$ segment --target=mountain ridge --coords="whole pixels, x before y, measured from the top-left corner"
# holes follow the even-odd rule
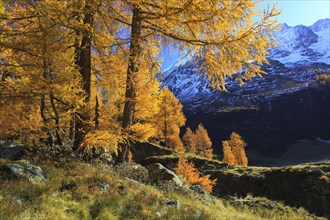
[[[330,119],[330,114],[323,110],[329,108],[330,98],[328,88],[322,87],[316,79],[319,73],[316,69],[330,71],[330,41],[324,33],[330,32],[330,19],[322,19],[309,26],[300,25],[293,27],[284,24],[282,30],[277,33],[278,39],[285,41],[277,47],[271,49],[268,58],[270,64],[261,67],[267,74],[261,78],[257,77],[241,86],[235,80],[228,78],[226,81],[227,91],[220,91],[211,89],[205,76],[199,71],[198,67],[200,60],[193,59],[169,69],[164,75],[163,85],[167,86],[176,96],[183,105],[183,110],[187,117],[187,126],[194,128],[202,122],[209,132],[215,147],[221,145],[221,140],[225,140],[232,131],[239,132],[252,148],[268,154],[284,152],[288,144],[300,139],[313,139],[317,137],[330,140],[330,136],[323,131],[329,129]],[[311,29],[318,30],[315,34]],[[290,35],[291,38],[284,38]],[[305,43],[303,39],[307,39]]]

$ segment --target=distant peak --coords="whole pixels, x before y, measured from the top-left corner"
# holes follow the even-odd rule
[[[287,23],[283,23],[282,26],[282,30],[284,30],[290,28],[290,27]]]
[[[316,22],[312,25],[310,27],[314,32],[318,32],[323,30],[325,29],[329,29],[330,27],[330,18],[324,18],[326,19],[321,19]]]

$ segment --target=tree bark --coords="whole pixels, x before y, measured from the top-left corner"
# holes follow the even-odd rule
[[[80,45],[76,45],[76,58],[75,62],[78,68],[82,78],[82,86],[84,93],[85,97],[83,109],[89,105],[91,93],[91,47],[92,37],[91,28],[93,24],[93,12],[92,10],[93,0],[89,0],[85,2],[84,12],[84,16],[83,23],[86,29],[78,32],[77,35],[82,35],[82,39]],[[87,123],[90,119],[88,112],[83,110],[83,111],[74,116],[75,120],[74,133],[73,150],[77,150],[80,146],[82,142],[87,131]],[[87,30],[86,26],[89,26]]]
[[[129,58],[129,62],[127,70],[126,86],[125,99],[125,104],[123,114],[122,128],[125,130],[126,129],[133,124],[134,119],[135,103],[136,93],[135,82],[135,77],[138,71],[139,65],[138,59],[141,51],[140,45],[141,31],[141,25],[140,10],[136,7],[134,7],[133,10],[131,33],[131,38]],[[122,145],[118,157],[118,162],[123,162],[127,160],[129,149],[129,145]]]
[[[94,120],[95,124],[95,129],[96,131],[99,127],[99,115],[100,117],[99,112],[99,106],[98,97],[96,94],[95,99],[95,116]]]

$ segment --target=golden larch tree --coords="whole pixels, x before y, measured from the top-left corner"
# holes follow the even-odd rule
[[[141,58],[154,57],[154,51],[145,48],[154,48],[163,45],[174,45],[182,51],[189,51],[191,56],[198,56],[204,60],[204,64],[199,67],[205,72],[212,88],[225,89],[225,78],[239,71],[244,70],[237,79],[241,84],[264,72],[260,68],[260,64],[266,61],[267,49],[274,45],[271,37],[276,25],[275,17],[279,14],[275,6],[261,12],[258,7],[258,1],[246,0],[233,1],[221,0],[203,0],[163,1],[134,0],[130,1],[108,1],[108,6],[113,14],[113,19],[125,25],[130,30],[128,64],[126,74],[126,87],[122,126],[124,130],[133,125],[136,100],[136,89],[135,79],[140,69]],[[126,161],[128,149],[126,145],[120,155],[121,161]],[[158,60],[154,60],[153,66],[159,65]]]
[[[186,149],[187,152],[195,154],[196,152],[196,137],[192,130],[188,127],[186,130],[185,134],[183,135],[182,140],[183,144]]]
[[[184,115],[182,111],[182,106],[179,101],[168,88],[164,86],[161,90],[162,101],[160,106],[159,111],[154,120],[157,125],[158,129],[158,138],[162,141],[164,141],[166,147],[169,147],[178,151],[185,151],[185,150],[179,136],[180,134],[180,127],[184,125],[186,120]]]
[[[209,136],[207,131],[202,124],[199,124],[195,132],[195,136],[196,152],[199,155],[209,158],[213,158],[214,154],[213,156],[212,142]]]
[[[74,0],[66,0],[64,1],[10,1],[1,15],[0,24],[1,28],[0,49],[0,76],[1,102],[0,111],[7,111],[14,108],[16,113],[7,118],[2,118],[1,122],[9,132],[1,131],[1,135],[9,133],[16,137],[29,137],[47,144],[72,144],[73,150],[82,147],[107,146],[110,140],[116,142],[120,128],[112,117],[118,103],[103,104],[107,96],[107,86],[103,83],[112,76],[123,75],[124,71],[120,72],[119,61],[123,59],[124,48],[120,53],[110,47],[117,42],[111,33],[116,33],[117,24],[108,25],[111,21],[109,10],[101,1],[95,0],[78,1]],[[124,86],[125,81],[120,83],[120,79],[116,79],[117,87]],[[111,112],[109,117],[102,115]],[[121,99],[123,100],[124,92],[122,92]],[[122,108],[117,111],[122,113]],[[11,122],[16,120],[16,125]]]
[[[245,147],[247,146],[246,142],[242,139],[240,135],[234,132],[232,132],[229,140],[221,142],[223,143],[223,152],[224,156],[223,161],[228,163],[232,165],[236,165],[247,166],[248,164],[248,159],[245,152]]]
[[[232,151],[229,141],[222,141],[223,153],[223,160],[221,161],[228,163],[229,165],[233,165],[237,164],[237,162],[235,156]]]

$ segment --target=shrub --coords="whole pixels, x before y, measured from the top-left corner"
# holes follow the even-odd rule
[[[121,176],[129,178],[142,183],[147,183],[149,178],[148,170],[144,167],[140,165],[133,162],[127,162],[125,163],[119,164],[119,165],[115,167],[115,171],[119,173]]]
[[[181,158],[180,158],[178,162],[178,166],[175,169],[176,174],[185,177],[189,184],[194,185],[201,185],[207,192],[211,193],[214,185],[216,184],[217,179],[211,180],[209,179],[210,175],[202,176],[200,176],[200,174],[196,169],[194,164],[190,162],[187,161],[187,159]]]

